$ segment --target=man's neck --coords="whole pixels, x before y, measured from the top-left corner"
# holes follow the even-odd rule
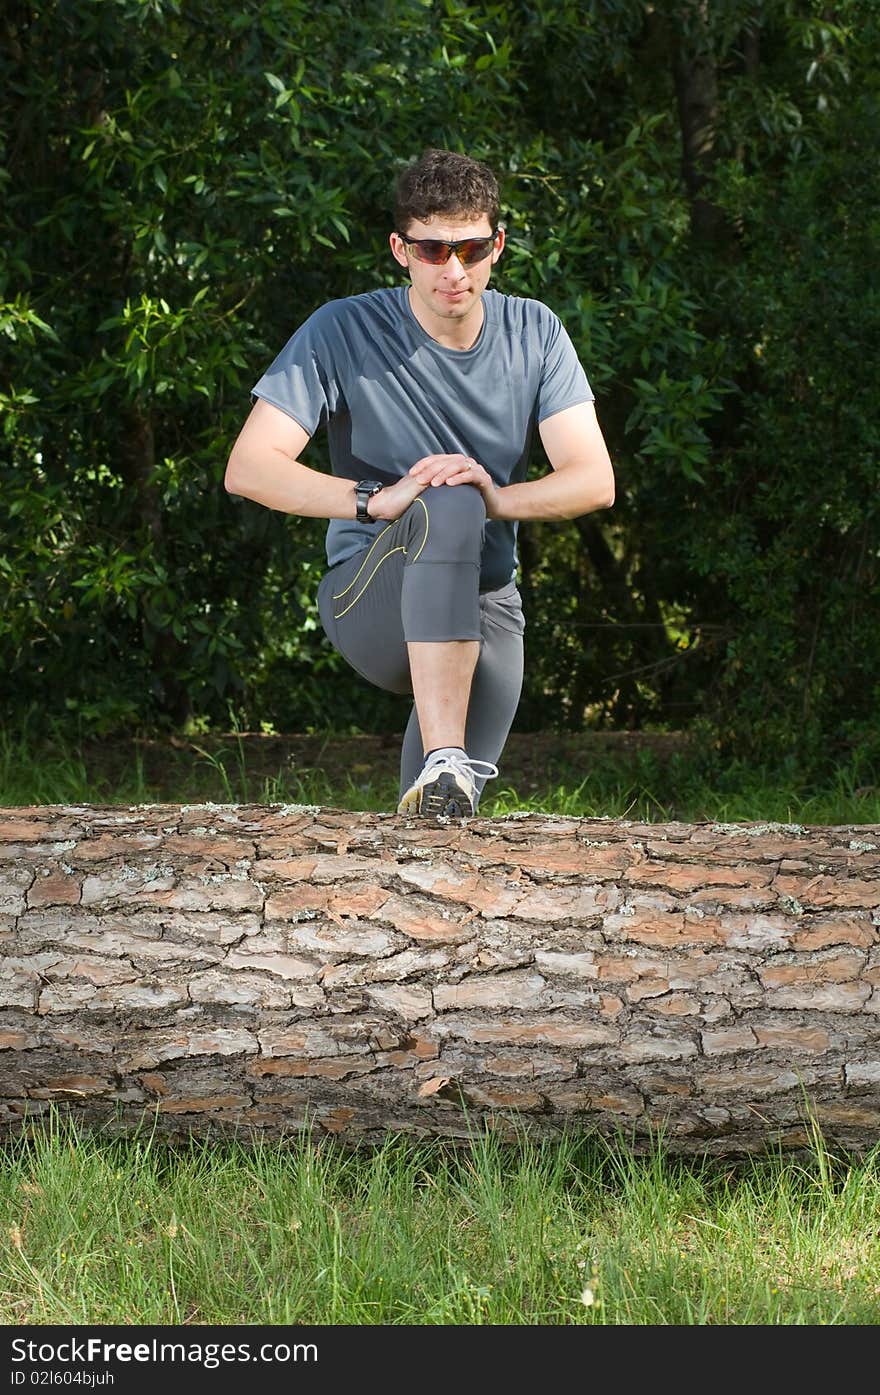
[[[466,317],[459,320],[452,319],[447,320],[432,316],[428,320],[413,293],[412,288],[407,287],[408,302],[416,320],[429,336],[442,346],[455,350],[464,351],[472,348],[479,336],[483,325],[484,311],[481,298]]]

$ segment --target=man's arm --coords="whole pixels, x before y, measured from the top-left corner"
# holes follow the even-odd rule
[[[227,464],[224,482],[226,490],[282,512],[311,517],[353,519],[356,511],[353,482],[302,465],[298,458],[309,442],[311,436],[296,420],[263,399],[257,399],[232,449]]]
[[[224,482],[226,490],[282,512],[308,517],[354,519],[356,515],[355,482],[305,466],[298,458],[311,439],[308,433],[294,418],[262,399],[257,399],[232,449],[227,464]],[[408,474],[392,485],[386,486],[368,501],[367,508],[372,519],[392,521],[399,517],[426,486]],[[465,457],[458,455],[432,455],[418,463],[434,469],[459,466]]]
[[[433,466],[426,460],[413,467],[409,474],[426,485],[473,483],[483,493],[489,518],[511,520],[564,520],[613,506],[615,493],[613,468],[592,401],[575,405],[547,418],[539,424],[539,434],[553,471],[539,479],[497,487],[482,465],[472,460],[460,465]]]
[[[501,518],[524,520],[556,520],[569,519],[612,506],[615,498],[615,484],[612,464],[598,421],[594,402],[586,402],[570,407],[543,420],[537,429],[553,472],[538,479],[510,485],[498,491],[501,496]]]

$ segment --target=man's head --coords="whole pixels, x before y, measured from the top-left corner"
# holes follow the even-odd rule
[[[487,166],[463,154],[439,149],[427,149],[417,161],[405,167],[398,179],[394,205],[395,229],[402,235],[408,234],[412,222],[426,223],[439,215],[454,216],[457,221],[474,221],[485,215],[492,230],[497,227],[499,212],[499,188],[495,175]]]
[[[398,181],[395,203],[395,229],[390,238],[392,253],[399,264],[408,269],[412,285],[412,307],[423,327],[436,336],[443,322],[456,321],[480,324],[478,304],[504,246],[504,231],[498,227],[499,195],[497,180],[489,168],[465,155],[430,148],[414,163],[405,168]]]

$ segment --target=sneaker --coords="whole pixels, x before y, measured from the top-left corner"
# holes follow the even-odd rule
[[[472,816],[475,812],[479,797],[476,778],[494,778],[499,774],[497,766],[487,761],[471,760],[465,754],[435,753],[429,757],[416,780],[401,798],[397,813],[427,817],[436,816],[459,818]]]

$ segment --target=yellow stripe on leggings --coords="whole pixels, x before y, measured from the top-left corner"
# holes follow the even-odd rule
[[[407,548],[401,545],[390,550],[378,559],[371,573],[358,593],[343,610],[333,616],[336,621],[349,612],[365,593],[384,561],[399,551],[407,555]],[[361,566],[353,579],[342,592],[333,594],[332,600],[342,600],[355,586],[368,564],[374,551],[391,530],[390,524],[374,541],[367,553]],[[427,542],[429,531],[429,513],[422,499],[418,498],[413,502],[420,504],[425,516],[425,534],[412,560],[414,562],[418,559]]]

